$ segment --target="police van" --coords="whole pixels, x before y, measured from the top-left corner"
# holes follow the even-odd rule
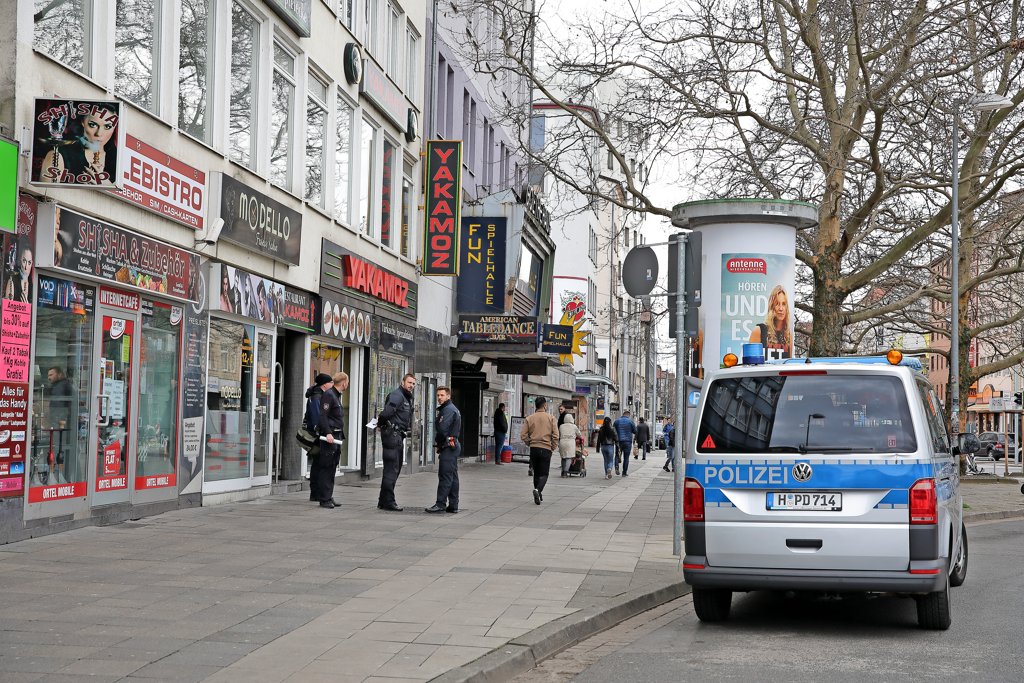
[[[691,585],[696,615],[705,623],[727,619],[733,592],[757,590],[890,593],[915,598],[920,627],[945,630],[951,623],[949,588],[965,582],[969,549],[962,514],[957,448],[950,441],[938,398],[923,374],[920,361],[891,350],[887,357],[796,359],[765,364],[755,356],[738,365],[735,355],[727,354],[722,369],[708,372],[688,447],[684,485],[685,580]]]

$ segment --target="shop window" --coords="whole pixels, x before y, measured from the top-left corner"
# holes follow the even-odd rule
[[[325,150],[325,142],[327,130],[327,84],[315,74],[310,72],[307,83],[306,136],[305,169],[305,181],[304,198],[311,204],[323,208],[324,196]]]
[[[398,159],[398,147],[389,140],[385,139],[383,145],[381,183],[381,233],[380,240],[382,244],[389,247],[393,246],[393,232],[392,228],[393,216],[394,183],[397,176],[396,168]]]
[[[274,43],[274,65],[272,83],[270,129],[270,181],[287,190],[292,190],[292,141],[295,100],[295,57],[279,43]]]
[[[255,17],[238,2],[233,2],[231,10],[231,41],[228,132],[228,150],[231,159],[249,168],[255,168],[255,140],[254,130],[257,118],[257,97],[259,41],[260,24]]]
[[[161,0],[118,0],[116,4],[115,27],[115,88],[118,94],[142,108],[158,114],[157,79],[161,43],[158,30],[161,13]]]
[[[252,448],[252,405],[254,366],[254,326],[214,318],[210,319],[210,348],[207,390],[206,449],[205,481],[222,481],[249,477],[249,461]]]
[[[351,172],[352,159],[353,107],[339,95],[337,99],[334,168],[335,185],[334,190],[334,215],[335,219],[347,225],[351,223],[350,208]]]
[[[91,71],[90,59],[91,45],[90,35],[93,12],[93,3],[89,0],[34,0],[34,29],[33,44],[34,48],[59,61],[73,70],[89,75]]]
[[[377,129],[367,119],[363,119],[360,131],[360,143],[359,162],[360,166],[359,179],[358,225],[360,231],[370,237],[375,237],[376,232],[371,221],[371,214],[372,210],[371,199],[374,182],[374,156],[376,148]]]
[[[165,304],[153,303],[149,309],[143,308],[140,350],[139,427],[136,471],[136,489],[173,485],[177,459],[177,444],[179,367],[180,353],[181,311]]]
[[[178,65],[178,126],[184,132],[204,142],[209,142],[211,134],[210,119],[210,96],[212,85],[211,42],[214,36],[211,0],[182,0],[179,11],[180,23],[180,45]]]
[[[31,461],[29,465],[29,500],[35,502],[86,495],[88,473],[91,399],[91,376],[93,368],[94,289],[61,280],[39,277],[40,295],[37,302],[35,349],[35,370],[32,409]],[[71,488],[53,488],[60,484],[70,484]]]

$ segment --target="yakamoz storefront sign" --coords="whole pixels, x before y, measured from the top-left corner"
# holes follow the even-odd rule
[[[460,313],[487,313],[502,314],[505,309],[505,275],[507,219],[503,217],[490,218],[473,216],[462,218],[461,236],[460,273],[457,283],[457,308]]]
[[[232,266],[221,264],[211,264],[211,282],[218,284],[210,288],[210,310],[237,314],[272,324],[308,332],[315,332],[316,322],[315,297],[307,292],[290,288],[283,284]]]
[[[197,301],[201,298],[201,282],[198,255],[170,245],[152,238],[76,212],[66,208],[49,205],[40,205],[39,265],[55,267],[72,273],[89,276],[122,286],[132,287],[184,300]]]
[[[448,275],[455,276],[459,274],[458,261],[459,237],[458,233],[461,205],[461,141],[432,140],[427,142],[427,173],[425,207],[427,222],[424,232],[424,240],[422,274],[435,276]]]
[[[330,298],[330,292],[359,298],[411,318],[415,320],[417,307],[417,287],[413,282],[391,271],[376,265],[359,255],[324,239],[322,245],[320,282],[321,286],[321,295]]]
[[[206,177],[204,173],[150,146],[131,135],[127,135],[122,153],[121,166],[123,170],[120,189],[110,190],[114,195],[167,218],[197,230],[203,229],[206,210],[205,193]]]
[[[218,216],[225,221],[220,238],[261,253],[273,259],[295,265],[299,264],[299,253],[301,237],[302,214],[243,183],[221,173],[213,173],[211,186],[219,211]]]
[[[535,348],[538,340],[537,318],[511,315],[459,315],[458,343],[511,343],[528,345]]]

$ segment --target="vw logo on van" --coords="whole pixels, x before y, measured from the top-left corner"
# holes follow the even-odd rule
[[[813,471],[809,464],[801,462],[794,465],[792,469],[792,473],[795,480],[799,482],[806,482],[812,477]]]

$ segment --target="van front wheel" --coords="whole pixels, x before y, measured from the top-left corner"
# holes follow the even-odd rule
[[[694,607],[698,619],[703,622],[719,622],[728,619],[731,606],[732,591],[722,589],[704,589],[694,588],[692,592]]]
[[[945,581],[942,590],[916,597],[919,627],[930,630],[947,630],[951,623],[951,614],[949,596],[949,572],[944,572]]]

